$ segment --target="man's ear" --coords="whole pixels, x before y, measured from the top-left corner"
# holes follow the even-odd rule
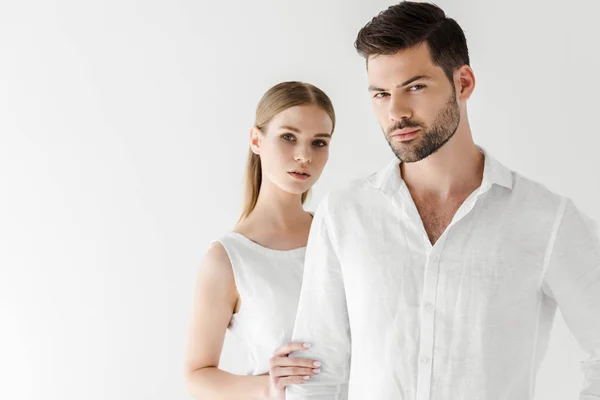
[[[475,78],[474,73],[470,66],[464,65],[458,69],[455,73],[455,84],[458,100],[466,101],[470,98],[475,88],[476,81]]]

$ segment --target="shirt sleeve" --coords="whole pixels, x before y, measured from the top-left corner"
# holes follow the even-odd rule
[[[328,196],[318,206],[311,228],[306,254],[303,281],[292,340],[309,343],[313,346],[309,350],[292,353],[289,357],[305,357],[321,361],[321,372],[305,383],[286,386],[286,400],[308,399],[313,400],[340,400],[347,399],[348,381],[350,366],[351,339],[344,284],[340,262],[336,252],[328,221]]]
[[[597,224],[586,216],[569,200],[565,200],[561,208],[562,216],[554,233],[554,243],[550,250],[544,284],[545,292],[555,300],[570,330],[574,335],[581,347],[590,357],[581,363],[584,374],[584,384],[579,400],[600,400],[600,234]]]

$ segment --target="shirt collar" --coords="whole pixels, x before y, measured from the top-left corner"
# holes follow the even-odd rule
[[[478,148],[484,155],[484,165],[483,178],[481,186],[486,189],[495,184],[509,189],[513,189],[513,175],[511,171],[497,160],[488,152],[482,147],[478,146]],[[396,192],[403,183],[399,168],[400,162],[396,157],[384,168],[370,177],[368,180],[370,184],[388,194],[392,194]]]

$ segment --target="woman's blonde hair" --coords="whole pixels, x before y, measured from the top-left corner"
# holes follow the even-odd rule
[[[295,106],[314,104],[324,110],[330,117],[334,128],[336,123],[334,109],[331,101],[327,95],[321,90],[313,85],[302,82],[291,81],[280,83],[274,86],[267,91],[260,100],[256,111],[255,126],[263,132],[266,132],[267,126],[276,115],[285,110]],[[245,178],[245,191],[243,205],[243,209],[240,221],[248,217],[255,207],[259,196],[262,180],[262,170],[260,157],[250,149],[247,162]],[[303,205],[309,194],[310,190],[303,193],[301,198]]]

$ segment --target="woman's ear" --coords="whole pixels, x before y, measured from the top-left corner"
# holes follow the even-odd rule
[[[250,146],[253,153],[257,155],[260,155],[260,148],[262,136],[262,131],[257,127],[255,126],[251,128],[250,133]]]

